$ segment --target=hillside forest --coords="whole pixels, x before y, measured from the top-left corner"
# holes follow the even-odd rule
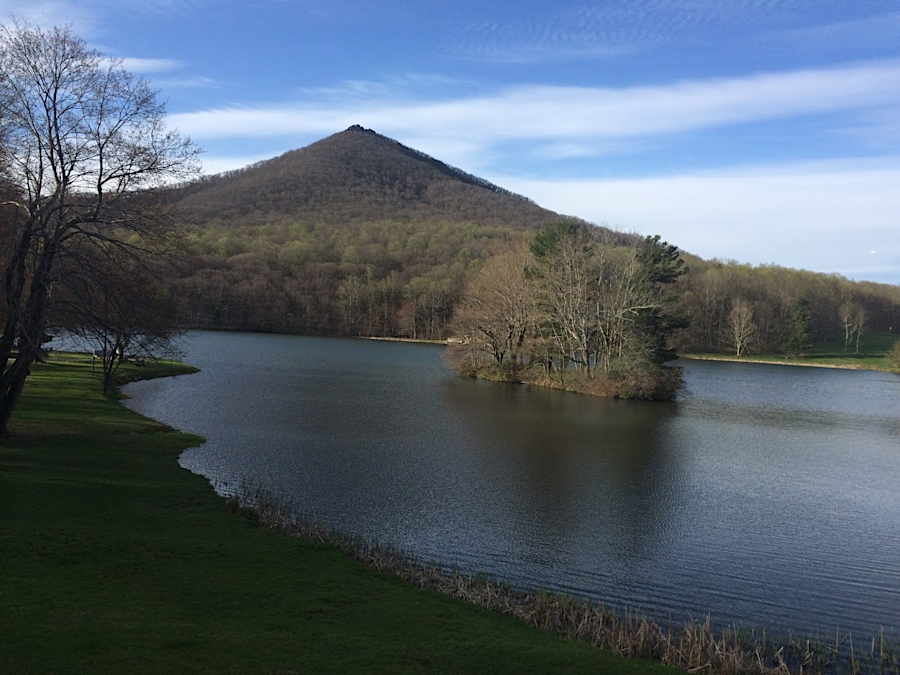
[[[189,235],[196,257],[183,266],[171,284],[180,324],[208,328],[441,339],[448,337],[448,323],[467,283],[488,259],[528,241],[534,234],[497,226],[468,223],[415,221],[380,221],[339,226],[297,222],[276,222],[260,225],[214,223]],[[688,272],[674,284],[679,306],[692,322],[674,337],[680,350],[730,352],[737,342],[747,350],[777,351],[785,339],[792,307],[803,298],[808,303],[810,336],[813,341],[854,340],[859,330],[891,331],[900,320],[900,288],[892,285],[852,281],[843,277],[769,265],[753,266],[732,261],[706,261],[686,254]],[[635,237],[598,228],[626,247]]]
[[[528,252],[533,259],[535,242],[553,228],[573,228],[602,249],[582,271],[597,277],[596,261],[603,259],[602,269],[622,269],[645,241],[643,236],[615,231],[543,209],[533,202],[356,125],[302,149],[239,170],[186,183],[168,190],[174,220],[181,224],[181,253],[155,265],[152,271],[165,288],[164,298],[153,292],[157,307],[170,307],[176,327],[441,340],[458,336],[460,309],[498,260]],[[664,284],[664,315],[673,319],[665,330],[666,347],[683,352],[779,352],[802,353],[811,343],[841,341],[849,352],[856,350],[868,331],[893,332],[900,321],[900,287],[769,265],[752,266],[732,261],[703,260],[680,250],[683,270]],[[583,355],[560,343],[559,352],[576,364]],[[540,266],[534,259],[520,261],[533,276]],[[60,312],[50,324],[63,325],[68,319]]]
[[[553,223],[570,222],[586,228],[607,247],[629,250],[644,240],[641,236],[595,226],[542,209],[530,201],[360,127],[353,127],[307,147],[241,170],[196,181],[176,190],[177,211],[186,228],[187,255],[166,279],[178,324],[185,327],[442,340],[453,334],[452,320],[462,298],[491,258],[527,248],[537,235]],[[848,350],[855,350],[866,331],[893,331],[900,320],[900,287],[769,265],[752,266],[732,261],[703,260],[681,251],[686,270],[666,289],[671,311],[682,320],[667,338],[678,351],[751,353],[790,350],[801,353],[806,343],[842,340]]]

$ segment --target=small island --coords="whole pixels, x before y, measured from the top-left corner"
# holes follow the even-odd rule
[[[456,334],[447,351],[447,360],[463,375],[503,381],[520,382],[607,397],[672,401],[682,383],[679,369],[664,365],[676,357],[669,345],[672,332],[688,323],[675,310],[667,287],[686,272],[678,249],[655,236],[636,241],[610,235],[607,231],[574,220],[552,223],[537,234],[528,243],[488,260],[463,291],[451,328]]]

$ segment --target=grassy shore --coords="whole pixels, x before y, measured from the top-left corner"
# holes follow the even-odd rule
[[[860,345],[860,353],[856,354],[853,347],[845,351],[843,342],[828,343],[815,345],[800,357],[781,354],[762,354],[752,353],[738,357],[731,353],[679,353],[684,358],[706,360],[715,360],[756,363],[769,363],[798,366],[829,367],[833,368],[879,370],[896,372],[886,358],[887,354],[899,339],[900,335],[893,333],[872,333],[863,333]]]
[[[11,438],[0,439],[0,673],[91,673],[508,672],[675,673],[674,669],[615,657],[604,651],[532,629],[519,621],[436,593],[421,591],[395,577],[366,568],[332,546],[271,532],[231,512],[203,479],[177,467],[177,454],[201,440],[140,416],[101,396],[89,360],[56,355],[48,364],[36,366],[13,418]],[[173,364],[124,370],[124,379],[186,371]]]

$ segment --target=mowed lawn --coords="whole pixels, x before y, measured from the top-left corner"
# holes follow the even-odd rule
[[[813,345],[803,356],[797,356],[773,353],[751,353],[737,358],[733,352],[726,351],[714,353],[685,353],[680,355],[686,358],[717,359],[754,362],[759,361],[797,365],[822,366],[879,370],[893,370],[893,366],[886,357],[895,344],[900,338],[900,334],[894,333],[866,332],[861,338],[859,355],[855,351],[855,344],[846,349],[843,342],[826,343]]]
[[[365,568],[332,547],[255,528],[250,520],[230,512],[204,479],[180,468],[175,460],[181,450],[201,441],[130,412],[101,394],[88,360],[60,355],[35,368],[13,420],[11,437],[0,440],[0,673],[325,673],[329,672],[674,673],[674,669],[617,658],[598,649],[536,631],[513,619],[408,585],[397,579]],[[147,367],[125,377],[143,376],[153,372]]]

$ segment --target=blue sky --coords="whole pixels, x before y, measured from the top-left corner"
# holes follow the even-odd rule
[[[608,2],[481,2],[310,0],[53,0],[0,0],[0,17],[14,13],[38,24],[69,23],[90,43],[150,79],[167,101],[172,124],[205,148],[204,163],[209,173],[234,168],[302,146],[358,123],[531,198],[546,207],[627,231],[656,234],[695,254],[758,264],[771,263],[900,284],[900,4],[895,0],[620,0]]]

